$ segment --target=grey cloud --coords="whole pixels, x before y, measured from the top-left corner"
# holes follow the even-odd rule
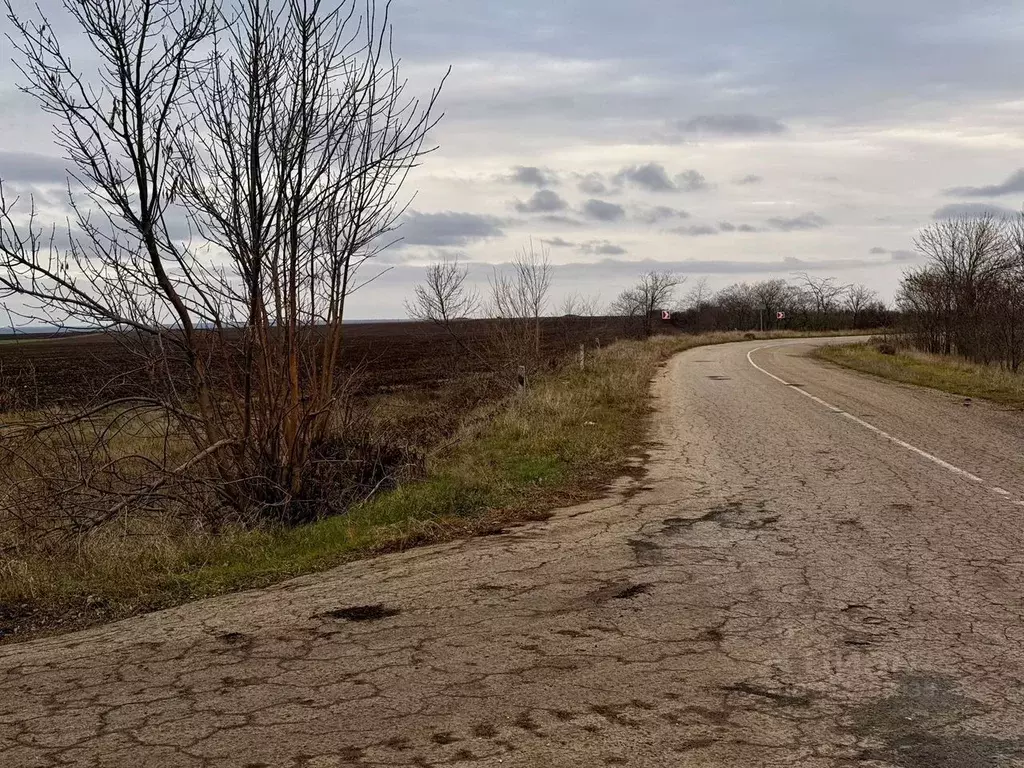
[[[678,189],[682,191],[702,191],[706,190],[710,187],[704,175],[695,170],[691,169],[678,174],[675,178],[675,183]]]
[[[887,249],[880,247],[874,247],[870,249],[870,253],[877,255],[889,253]]]
[[[732,224],[731,222],[723,221],[724,222],[719,222],[718,227],[720,231],[725,232],[733,232],[737,229],[736,225]]]
[[[970,217],[974,216],[991,215],[1002,218],[1012,217],[1017,213],[1009,208],[982,203],[953,203],[941,207],[933,213],[933,218],[937,220],[966,216]]]
[[[687,211],[666,206],[656,206],[648,208],[641,208],[636,211],[635,218],[640,221],[645,223],[652,224],[671,219],[686,219],[691,216]]]
[[[649,191],[664,192],[676,190],[676,186],[669,177],[663,165],[653,162],[635,165],[623,168],[614,176],[613,181],[618,184],[629,183]]]
[[[766,224],[770,227],[777,230],[787,232],[804,230],[819,229],[828,224],[827,220],[813,212],[809,212],[795,217],[774,217],[767,220]]]
[[[750,174],[738,179],[734,182],[739,185],[747,185],[758,184],[763,181],[763,177],[755,174]]]
[[[919,260],[920,256],[917,252],[909,250],[895,250],[890,253],[890,259],[892,262],[903,263]]]
[[[724,136],[743,136],[781,134],[787,130],[784,124],[773,118],[744,113],[734,113],[730,114],[714,114],[700,115],[688,120],[678,122],[675,128],[686,133],[693,133],[712,134]]]
[[[742,224],[737,227],[739,232],[750,233],[759,232],[760,230],[758,228],[748,224]]]
[[[560,237],[553,237],[555,238],[543,239],[540,242],[551,247],[562,248],[575,247],[575,243],[566,240]]]
[[[626,249],[607,241],[598,241],[590,241],[581,245],[578,250],[583,253],[595,255],[622,255],[627,253]]]
[[[719,234],[719,230],[715,227],[708,225],[701,224],[684,227],[678,227],[668,230],[675,234],[686,236],[706,236]]]
[[[602,175],[596,172],[592,172],[581,176],[578,183],[579,190],[587,194],[595,195],[608,194],[610,190]]]
[[[509,178],[513,182],[524,185],[542,188],[557,185],[558,181],[557,175],[551,170],[534,166],[515,166]]]
[[[565,210],[568,206],[567,202],[555,192],[550,190],[542,189],[533,194],[530,199],[525,202],[517,201],[514,205],[515,209],[521,213],[550,213]]]
[[[974,197],[994,197],[1017,193],[1024,193],[1024,169],[1018,169],[1004,181],[998,184],[983,186],[972,186],[956,187],[945,190],[944,194],[951,196]]]
[[[566,278],[573,273],[590,275],[595,278],[605,278],[623,275],[632,276],[650,269],[656,269],[691,275],[776,274],[782,276],[788,275],[795,271],[821,271],[832,272],[861,269],[869,270],[878,268],[878,260],[860,259],[837,259],[805,260],[788,258],[771,261],[703,260],[659,261],[648,259],[637,261],[605,259],[593,264],[568,264],[555,266],[556,274]]]
[[[622,206],[593,198],[588,200],[583,204],[582,213],[589,218],[601,221],[618,221],[625,217],[625,210]]]
[[[66,162],[60,158],[25,152],[0,151],[0,180],[7,182],[16,182],[32,184],[38,184],[65,185],[67,180]]]
[[[548,223],[576,227],[582,226],[582,222],[571,217],[560,215],[546,215],[539,217],[539,220]]]
[[[497,217],[463,212],[423,213],[411,211],[405,215],[397,233],[401,240],[400,246],[419,245],[446,246],[464,246],[474,241],[503,236],[504,232],[502,228],[507,222]]]

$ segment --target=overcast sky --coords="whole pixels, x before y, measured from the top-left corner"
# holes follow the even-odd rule
[[[440,103],[446,115],[431,140],[441,146],[410,179],[408,193],[415,194],[399,245],[383,257],[394,269],[354,297],[351,317],[401,317],[403,300],[427,263],[447,253],[465,256],[479,280],[532,239],[548,246],[555,263],[558,293],[599,293],[608,302],[641,271],[658,266],[709,279],[713,287],[807,270],[867,284],[889,299],[909,263],[914,232],[940,216],[981,208],[1020,209],[1024,196],[1024,3],[977,0],[701,0],[585,0],[394,0],[395,46],[411,84],[425,92],[452,66]],[[41,112],[14,88],[19,76],[8,61],[11,47],[4,40],[0,79],[0,176],[44,197],[61,175]]]

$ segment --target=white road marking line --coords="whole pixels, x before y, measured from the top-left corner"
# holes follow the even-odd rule
[[[1008,491],[1002,488],[997,486],[992,486],[991,490],[998,494],[1009,498],[1012,494]]]
[[[855,416],[787,382],[782,378],[771,373],[755,363],[752,357],[753,353],[766,348],[783,346],[787,345],[764,345],[748,352],[747,357],[749,363],[757,370],[787,387],[805,396],[833,412],[842,416],[899,446],[920,456],[950,472],[977,484],[986,485],[985,481],[979,477],[894,436]],[[1008,492],[1002,491],[1009,496]]]

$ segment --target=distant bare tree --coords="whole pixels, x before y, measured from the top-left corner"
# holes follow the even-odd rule
[[[466,283],[469,274],[468,268],[462,266],[458,257],[450,257],[446,255],[443,260],[428,267],[424,283],[415,286],[413,300],[405,302],[407,313],[413,319],[430,322],[448,329],[454,321],[466,319],[476,315],[480,308],[480,297],[478,292]]]
[[[642,334],[645,338],[650,336],[653,330],[655,312],[670,308],[674,303],[676,290],[685,283],[686,279],[668,271],[651,271],[644,274],[636,285],[622,292],[612,304],[612,313],[628,319],[638,321]]]
[[[599,294],[588,296],[584,296],[577,293],[573,293],[565,296],[560,306],[560,314],[564,316],[591,317],[598,316],[601,312],[601,299]]]
[[[490,283],[491,293],[490,314],[497,321],[494,325],[500,344],[505,348],[506,356],[524,361],[532,354],[534,360],[539,359],[541,347],[541,319],[547,307],[553,275],[549,252],[546,248],[535,249],[532,239],[529,246],[516,253],[507,271],[494,270]]]
[[[823,321],[824,325],[828,327],[832,313],[836,310],[838,302],[848,288],[840,283],[833,277],[817,277],[804,272],[796,274],[801,286],[807,295],[814,310]]]
[[[705,276],[702,276],[694,283],[692,288],[687,293],[683,301],[684,308],[699,310],[710,300],[712,293],[708,286],[709,279]]]
[[[458,257],[445,256],[442,261],[431,265],[427,268],[424,282],[414,287],[413,299],[404,302],[409,318],[431,323],[443,329],[463,352],[476,360],[489,370],[494,370],[491,362],[485,359],[463,332],[466,328],[465,321],[478,314],[481,308],[481,299],[478,291],[467,283],[470,270],[462,265]]]
[[[758,281],[751,288],[751,294],[757,303],[759,327],[761,330],[773,327],[777,321],[777,313],[784,308],[791,296],[792,290],[785,280],[778,279]]]
[[[878,300],[878,294],[873,290],[861,284],[848,285],[843,298],[846,310],[851,313],[852,324],[854,328],[858,328],[862,314],[867,307]]]
[[[336,378],[346,299],[361,283],[355,272],[384,247],[404,207],[397,197],[408,172],[423,157],[437,91],[423,104],[409,95],[391,50],[387,6],[379,14],[373,0],[343,0],[328,7],[315,0],[217,6],[215,0],[65,0],[64,7],[97,52],[101,67],[95,78],[78,71],[55,34],[62,24],[22,19],[7,5],[26,88],[58,122],[57,139],[72,167],[70,246],[62,249],[30,208],[27,221],[18,211],[18,201],[0,197],[0,297],[16,296],[28,322],[62,323],[108,332],[154,371],[152,390],[132,402],[165,412],[169,427],[188,436],[193,452],[182,464],[160,463],[132,497],[98,502],[97,520],[115,517],[135,502],[153,500],[183,472],[204,474],[220,502],[241,515],[293,520],[309,516],[325,473],[340,464],[317,459],[331,439],[347,383]],[[214,249],[192,245],[188,230]],[[118,477],[116,461],[106,471]]]

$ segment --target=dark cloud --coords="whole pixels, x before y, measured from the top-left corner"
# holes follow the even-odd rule
[[[723,232],[733,232],[737,230],[737,226],[731,223],[732,222],[722,221],[718,225],[719,230]]]
[[[953,203],[941,207],[933,213],[933,218],[937,220],[965,216],[970,217],[986,215],[992,215],[1002,218],[1012,217],[1017,213],[1009,208],[982,203]]]
[[[543,239],[540,242],[550,247],[559,248],[577,247],[575,243],[566,240],[560,237],[553,237],[555,238]]]
[[[739,185],[749,185],[758,184],[763,181],[763,177],[755,174],[750,174],[736,180],[735,183]]]
[[[580,245],[578,250],[583,253],[594,255],[606,255],[610,256],[619,255],[623,255],[627,253],[626,249],[607,241],[598,241],[594,240]]]
[[[583,204],[582,211],[583,215],[588,218],[600,221],[618,221],[624,218],[625,214],[625,210],[622,206],[593,198],[588,200]]]
[[[0,180],[7,182],[16,182],[34,184],[66,185],[67,177],[67,163],[59,158],[37,154],[24,152],[0,151]]]
[[[875,255],[886,254],[889,252],[887,249],[880,247],[874,247],[870,249],[870,253]]]
[[[672,228],[669,231],[675,234],[686,236],[702,236],[717,235],[720,231],[715,227],[703,224]]]
[[[592,195],[600,195],[607,194],[611,191],[603,176],[597,172],[592,172],[579,177],[578,187],[581,192]]]
[[[674,127],[682,133],[691,133],[710,134],[724,136],[744,136],[781,134],[787,130],[784,124],[773,118],[743,113],[715,114],[700,115],[685,121],[678,121]]]
[[[463,212],[423,213],[411,211],[404,216],[397,234],[402,239],[400,245],[464,246],[474,241],[504,236],[502,227],[508,222],[496,217]]]
[[[1002,183],[984,186],[972,186],[956,187],[944,190],[944,194],[950,196],[973,197],[993,197],[1011,194],[1024,193],[1024,169],[1019,169],[1012,174]]]
[[[531,166],[515,166],[509,178],[514,183],[541,188],[558,185],[558,180],[557,174],[548,169]]]
[[[751,233],[757,232],[761,231],[758,228],[748,224],[740,224],[737,228],[738,232]]]
[[[766,223],[770,228],[785,232],[805,230],[819,229],[828,224],[827,220],[813,212],[809,212],[795,217],[775,217],[768,219]]]
[[[521,213],[551,213],[564,210],[568,207],[568,203],[555,192],[547,189],[542,189],[533,194],[526,202],[517,201],[514,205],[515,210]]]
[[[706,190],[710,187],[704,175],[695,170],[691,169],[678,174],[675,178],[675,185],[679,190],[692,192]]]
[[[673,219],[686,219],[691,216],[687,211],[666,206],[653,206],[655,207],[637,209],[634,215],[637,220],[645,223],[652,224]]]
[[[676,190],[676,186],[670,178],[663,165],[653,162],[625,167],[613,177],[613,181],[617,184],[629,183],[646,190],[656,192],[667,192]]]

